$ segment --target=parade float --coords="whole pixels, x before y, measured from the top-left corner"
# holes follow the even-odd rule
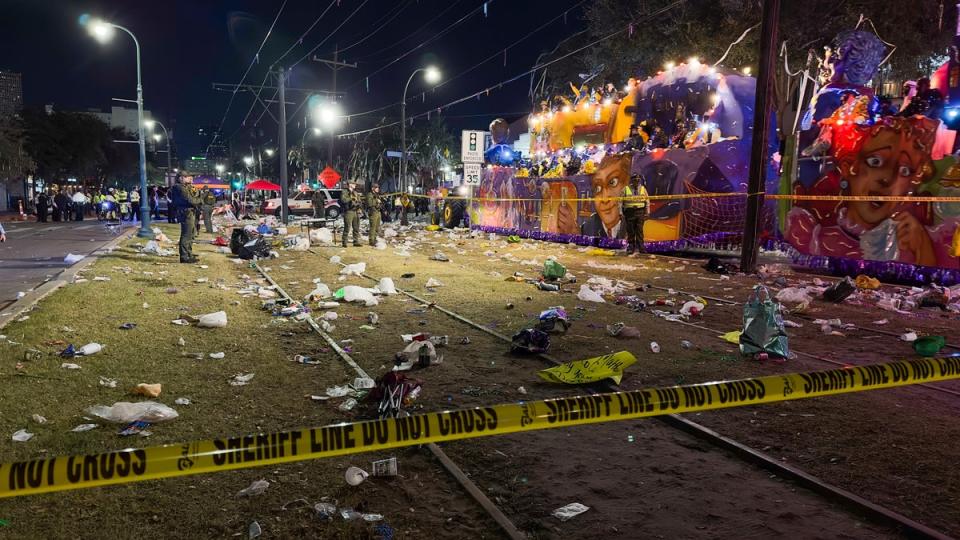
[[[641,81],[631,78],[624,87],[571,85],[571,94],[544,101],[528,118],[531,146],[522,156],[506,150],[503,120],[490,127],[494,146],[486,152],[486,168],[468,209],[471,224],[480,230],[537,239],[613,248],[625,246],[620,200],[631,175],[639,175],[652,199],[644,231],[649,251],[674,251],[690,247],[738,249],[743,237],[756,80],[747,73],[713,66],[691,59]],[[956,132],[946,129],[938,116],[944,114],[945,82],[925,89],[905,106],[906,117],[881,107],[869,84],[888,49],[873,33],[853,31],[840,34],[822,61],[820,77],[795,135],[797,153],[781,172],[779,140],[772,140],[759,235],[766,247],[791,253],[795,263],[845,274],[866,273],[903,281],[958,283],[960,203],[942,199],[960,195],[960,166],[952,155]],[[897,197],[907,200],[887,201],[876,197]]]

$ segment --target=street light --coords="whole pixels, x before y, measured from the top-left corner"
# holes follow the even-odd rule
[[[272,157],[274,155],[275,151],[273,149],[269,149],[269,148],[265,150],[265,154],[266,153],[268,157]]]
[[[243,159],[244,164],[248,167],[252,167],[252,166],[254,162],[254,158],[251,156],[244,156]]]
[[[215,167],[216,172],[217,170],[218,176],[222,175],[225,170],[225,165],[221,164],[216,164]]]
[[[301,139],[301,160],[304,166],[303,175],[303,182],[308,184],[308,179],[309,167],[306,162],[305,145],[305,139],[308,134],[312,134],[314,136],[318,136],[322,134],[322,129],[315,127],[305,129]]]
[[[416,74],[420,72],[424,72],[426,82],[430,84],[436,84],[441,78],[441,73],[436,67],[432,66],[427,66],[429,67],[416,69],[410,76],[405,86],[402,97],[401,106],[401,148],[400,179],[401,189],[406,183],[406,162],[407,158],[406,141],[406,97],[409,86]]]
[[[141,226],[137,234],[141,238],[150,238],[154,236],[150,226],[149,199],[147,192],[146,159],[144,131],[142,80],[141,75],[141,56],[139,43],[135,35],[128,28],[83,14],[79,20],[80,26],[85,26],[93,37],[102,44],[111,40],[116,30],[120,30],[132,37],[136,51],[137,91],[138,128],[140,182],[141,194]]]
[[[143,121],[144,127],[152,131],[158,125],[163,131],[163,138],[166,138],[167,154],[167,175],[169,175],[172,170],[173,174],[179,171],[176,169],[172,168],[171,163],[171,139],[167,130],[161,122],[151,119]],[[154,141],[160,141],[160,134],[154,134]],[[165,178],[168,188],[171,184],[169,178]]]

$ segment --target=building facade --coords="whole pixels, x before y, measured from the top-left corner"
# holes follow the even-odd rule
[[[22,77],[20,73],[0,70],[0,119],[7,118],[17,114],[21,111],[23,103],[22,84]]]

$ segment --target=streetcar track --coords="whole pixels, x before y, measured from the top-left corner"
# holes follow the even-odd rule
[[[847,508],[871,517],[884,524],[892,526],[911,537],[944,539],[949,540],[948,536],[893,510],[871,502],[853,493],[828,483],[817,477],[798,468],[787,465],[761,451],[722,435],[707,427],[675,414],[655,417],[668,426],[706,441],[718,448],[726,450],[747,462],[789,479],[819,495],[826,500],[839,503]],[[509,337],[477,323],[453,311],[397,287],[397,292],[439,311],[460,322],[503,341],[512,342]],[[611,392],[621,392],[621,388],[607,379],[593,384]],[[559,360],[545,353],[533,355],[554,366],[561,364]],[[362,277],[374,282],[380,280],[363,272]],[[699,328],[714,331],[704,326]],[[347,264],[340,262],[341,268]]]

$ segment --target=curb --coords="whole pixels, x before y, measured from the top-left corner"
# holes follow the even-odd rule
[[[118,237],[99,247],[80,261],[71,266],[64,269],[58,274],[34,289],[25,296],[10,305],[0,313],[0,331],[11,322],[25,312],[31,309],[38,303],[49,295],[68,283],[81,271],[99,259],[100,255],[105,251],[109,252],[122,242],[128,240],[136,234],[139,228],[131,228],[131,230],[121,233]]]

